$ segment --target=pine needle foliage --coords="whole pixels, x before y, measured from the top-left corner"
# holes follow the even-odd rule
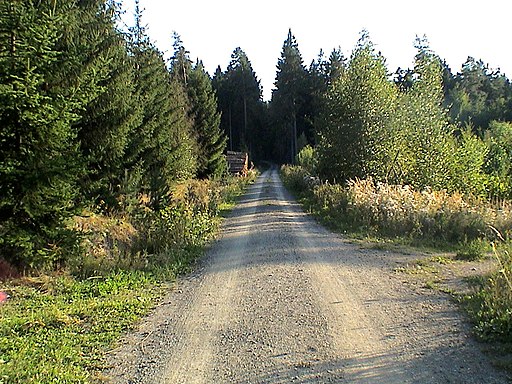
[[[80,25],[80,10],[75,7],[72,1],[51,2],[43,1],[37,4],[27,1],[5,1],[0,4],[1,53],[0,58],[0,244],[2,256],[11,262],[28,267],[37,265],[58,263],[73,247],[73,236],[66,230],[65,221],[73,213],[78,192],[77,182],[84,169],[77,140],[77,131],[73,126],[79,119],[79,112],[98,90],[95,84],[86,84],[90,77],[88,73],[81,73],[71,52],[65,49],[66,40]]]
[[[194,130],[198,143],[198,166],[197,175],[201,178],[219,178],[226,172],[227,168],[224,152],[226,148],[227,138],[220,129],[220,125],[221,117],[218,111],[217,99],[213,89],[211,79],[205,71],[202,62],[198,62],[189,74],[189,81],[187,86],[189,98],[191,102],[191,109],[190,114],[194,123]]]

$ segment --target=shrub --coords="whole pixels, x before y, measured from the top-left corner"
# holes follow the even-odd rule
[[[498,270],[489,277],[483,284],[480,290],[473,295],[465,297],[465,301],[469,311],[476,323],[476,329],[480,337],[489,340],[512,341],[512,259],[511,255],[512,247],[512,243],[508,242],[494,247],[494,253],[499,265]]]
[[[307,181],[310,176],[305,168],[301,166],[285,165],[281,167],[281,172],[282,176],[285,181],[287,187],[296,193],[300,193],[304,192],[308,190],[308,183]]]
[[[316,175],[317,173],[318,160],[318,156],[314,148],[309,145],[305,145],[300,151],[297,156],[297,161],[298,165],[305,169],[310,175]]]
[[[144,267],[171,263],[196,256],[198,249],[211,239],[218,225],[218,215],[222,205],[232,200],[243,191],[244,185],[254,179],[255,174],[251,173],[251,178],[228,178],[220,181],[202,180],[191,180],[174,185],[166,204],[154,205],[150,196],[142,194],[137,200],[123,203],[124,211],[99,214],[85,211],[81,216],[75,216],[69,227],[81,238],[82,252],[69,260],[68,265],[73,273],[86,276],[93,275],[116,268],[144,269]]]
[[[463,260],[473,261],[483,259],[487,252],[488,244],[485,240],[479,239],[475,239],[471,241],[467,241],[467,240],[460,244],[459,248],[456,255],[458,259]]]

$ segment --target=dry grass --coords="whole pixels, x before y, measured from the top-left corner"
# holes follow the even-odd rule
[[[142,194],[122,211],[101,214],[88,211],[79,216],[75,216],[69,226],[79,234],[83,251],[74,259],[67,262],[73,273],[84,276],[95,275],[118,268],[125,269],[143,269],[149,266],[175,264],[183,259],[195,254],[214,234],[219,221],[218,216],[222,208],[242,192],[246,183],[254,179],[256,175],[251,173],[251,177],[246,179],[230,178],[221,181],[201,180],[191,180],[174,185],[166,206],[157,208],[153,207],[151,196]]]
[[[493,226],[508,236],[512,225],[512,206],[508,203],[495,204],[481,200],[468,198],[458,193],[450,194],[444,191],[435,191],[428,189],[418,192],[407,186],[400,186],[374,182],[372,179],[349,181],[346,186],[326,184],[316,187],[311,193],[314,202],[329,214],[353,226],[368,228],[385,235],[440,239],[450,242],[457,242],[486,237],[493,238],[494,233],[489,227]]]

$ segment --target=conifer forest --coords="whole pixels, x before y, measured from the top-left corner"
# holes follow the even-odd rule
[[[507,77],[478,59],[469,57],[456,74],[430,48],[426,38],[417,38],[414,68],[387,69],[384,55],[376,51],[368,32],[363,30],[349,58],[338,48],[306,64],[291,29],[284,40],[270,102],[263,100],[260,82],[245,51],[239,47],[234,49],[227,67],[219,66],[213,75],[207,73],[201,61],[192,62],[185,44],[176,33],[171,42],[174,54],[168,61],[149,39],[138,8],[130,30],[119,29],[120,8],[115,2],[102,0],[24,1],[0,2],[0,252],[2,260],[22,270],[63,267],[71,259],[80,261],[83,250],[75,221],[92,215],[121,216],[133,223],[149,212],[162,219],[176,198],[176,186],[195,179],[222,183],[227,173],[225,151],[248,152],[251,162],[296,163],[310,164],[310,174],[327,183],[370,178],[378,182],[459,193],[487,200],[512,198],[512,85]],[[140,250],[151,248],[141,243]]]
[[[100,383],[107,368],[120,368],[119,362],[106,363],[116,342],[154,308],[164,312],[154,329],[141,334],[133,350],[142,355],[140,382],[156,382],[144,369],[172,356],[185,377],[202,374],[192,362],[219,363],[227,380],[201,382],[313,382],[313,369],[326,382],[350,382],[350,369],[364,369],[358,380],[383,376],[385,382],[406,382],[387,375],[406,367],[401,358],[408,355],[416,368],[408,379],[429,382],[505,382],[481,379],[471,373],[491,366],[472,341],[464,321],[460,321],[450,294],[465,311],[478,338],[500,344],[496,351],[509,358],[496,364],[512,371],[512,83],[503,72],[470,55],[457,73],[432,49],[426,36],[416,36],[411,68],[390,68],[367,30],[361,30],[358,41],[339,41],[346,50],[321,51],[307,64],[291,28],[284,35],[270,100],[264,100],[261,81],[243,47],[234,47],[231,55],[210,74],[201,59],[193,59],[179,33],[170,35],[166,54],[150,38],[138,0],[129,27],[119,0],[0,0],[0,383]],[[442,288],[443,271],[464,270],[470,275],[449,274],[463,283]],[[178,291],[179,278],[202,262],[205,266]],[[243,162],[243,172],[234,175],[230,155]],[[173,332],[189,323],[192,337]],[[168,360],[159,367],[179,376]],[[175,295],[164,305],[157,304],[167,293]],[[387,348],[401,340],[404,348]],[[431,373],[422,363],[431,358]],[[440,379],[446,370],[454,380]],[[393,359],[390,369],[380,359]],[[453,291],[468,283],[471,290]],[[234,369],[223,364],[232,357]],[[125,358],[129,370],[137,367]],[[345,347],[353,346],[353,359]]]

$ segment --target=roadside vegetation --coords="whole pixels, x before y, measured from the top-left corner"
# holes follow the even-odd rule
[[[79,234],[83,257],[69,260],[65,266],[51,272],[13,277],[0,284],[0,290],[8,294],[11,298],[0,306],[0,383],[85,383],[101,379],[101,371],[105,363],[105,355],[119,337],[152,308],[165,289],[170,287],[177,276],[189,270],[215,234],[220,222],[219,214],[228,210],[256,173],[252,173],[249,178],[228,178],[223,181],[192,181],[177,185],[173,191],[171,203],[159,212],[149,209],[143,195],[130,214],[101,215],[92,213],[72,218],[72,229]]]
[[[511,340],[512,325],[510,236],[512,216],[512,87],[505,75],[470,56],[456,75],[429,47],[427,38],[416,38],[415,67],[389,74],[384,57],[376,50],[366,30],[347,59],[338,47],[327,57],[322,53],[306,67],[291,29],[287,34],[278,62],[275,86],[270,102],[263,102],[261,85],[244,50],[236,48],[226,69],[209,76],[200,59],[193,63],[178,33],[173,36],[172,56],[168,60],[149,38],[137,0],[133,26],[122,29],[120,3],[113,1],[53,1],[9,0],[0,2],[0,302],[0,310],[0,383],[86,382],[101,363],[100,353],[152,305],[160,287],[188,269],[215,233],[219,216],[248,181],[227,176],[226,150],[246,152],[252,160],[295,164],[282,169],[286,184],[303,197],[308,208],[338,230],[458,247],[458,258],[474,259],[493,253],[499,267],[466,301],[482,338]]]

